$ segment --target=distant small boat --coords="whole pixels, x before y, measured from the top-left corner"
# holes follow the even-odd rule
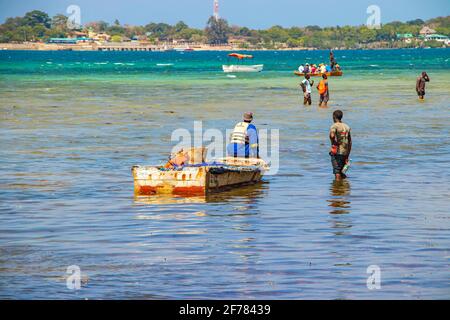
[[[187,47],[180,47],[176,48],[173,48],[174,51],[181,52],[189,52],[194,51],[194,49]]]
[[[264,65],[223,65],[223,70],[225,73],[244,72],[259,72],[263,71]]]
[[[248,72],[259,72],[263,71],[264,66],[263,64],[255,65],[251,65],[238,64],[234,65],[223,65],[222,67],[224,72],[227,73]],[[254,57],[251,55],[247,55],[235,53],[232,53],[227,56],[230,57],[237,58],[239,62],[240,61],[246,59],[251,59]]]
[[[338,77],[343,76],[343,71],[334,71],[325,73],[328,77],[332,77],[334,76]],[[311,77],[318,76],[322,76],[322,73],[308,73]],[[305,76],[305,73],[300,73],[299,71],[295,71],[294,74],[298,76]]]

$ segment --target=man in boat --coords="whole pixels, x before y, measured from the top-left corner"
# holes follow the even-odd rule
[[[300,85],[303,91],[304,97],[304,105],[308,104],[310,105],[312,104],[311,93],[312,93],[311,89],[314,84],[314,80],[310,80],[310,76],[309,74],[305,74],[305,78],[301,83]]]
[[[301,64],[298,69],[299,73],[303,73],[304,71],[304,66],[305,65]]]
[[[239,122],[235,127],[232,134],[230,143],[227,147],[227,151],[228,155],[234,157],[255,158],[259,158],[259,139],[256,127],[251,123],[253,120],[253,113],[247,111],[244,115],[243,122]]]
[[[430,79],[426,72],[425,71],[417,78],[416,85],[416,91],[418,95],[420,100],[424,100],[425,93],[425,89],[426,83],[430,81]]]
[[[307,62],[304,68],[304,73],[307,74],[311,72],[310,66]]]
[[[325,64],[321,63],[319,66],[319,71],[320,69],[319,73],[323,74],[327,72],[326,69],[326,68]]]
[[[331,49],[330,52],[330,64],[331,70],[335,71],[335,67],[337,63],[336,62],[333,51]]]
[[[320,82],[317,87],[317,89],[319,93],[320,98],[319,99],[319,106],[322,107],[322,106],[326,107],[329,100],[329,90],[327,76],[326,74],[322,74],[322,78],[323,78]]]
[[[346,124],[342,122],[343,114],[342,110],[336,110],[333,114],[333,120],[334,124],[331,126],[330,131],[329,137],[331,142],[331,148],[330,153],[333,170],[336,180],[346,179],[346,175],[342,171],[345,165],[349,163],[349,158],[351,151],[352,147],[351,128]]]

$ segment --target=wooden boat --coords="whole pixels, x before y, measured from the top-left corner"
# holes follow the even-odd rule
[[[264,66],[263,64],[255,65],[233,64],[231,65],[223,65],[222,68],[225,73],[246,72],[259,72],[263,71]],[[230,57],[237,58],[239,62],[245,59],[253,59],[253,55],[247,55],[235,53],[232,53],[227,56]]]
[[[264,174],[269,168],[265,161],[261,159],[256,159],[236,158],[228,157],[210,163],[206,163],[198,165],[186,165],[179,169],[168,170],[160,166],[134,166],[132,169],[134,180],[135,195],[171,194],[184,195],[204,195],[244,185],[253,184],[259,182]]]
[[[325,73],[328,77],[332,77],[334,76],[338,77],[343,76],[343,71],[334,71]],[[318,76],[322,77],[322,73],[308,73],[311,77]],[[295,71],[294,74],[298,76],[305,76],[305,73],[300,73],[299,71]]]

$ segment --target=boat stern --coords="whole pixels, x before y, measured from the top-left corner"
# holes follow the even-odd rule
[[[146,166],[132,166],[132,172],[134,180],[134,189],[136,195],[172,194],[185,195],[206,195],[206,183],[207,169],[204,167],[193,167],[185,168],[181,171],[173,170],[165,170],[160,167]]]

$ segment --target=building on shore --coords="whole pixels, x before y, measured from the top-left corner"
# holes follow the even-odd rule
[[[68,44],[70,45],[77,44],[77,39],[75,38],[50,38],[47,43],[50,44]]]
[[[413,34],[409,33],[401,34],[400,33],[396,34],[397,41],[398,40],[399,40],[406,43],[411,44],[414,39],[414,38]]]
[[[450,38],[444,35],[436,34],[425,35],[425,41],[429,41],[432,40],[444,43],[447,45],[449,45],[450,41]]]
[[[75,30],[71,30],[73,31],[69,31],[67,35],[69,39],[70,38],[74,38],[89,37],[89,36],[88,32],[86,32]]]
[[[426,36],[431,34],[435,34],[436,32],[435,30],[430,28],[431,27],[425,26],[420,30],[419,34],[422,36]]]
[[[88,38],[90,38],[97,42],[108,42],[111,40],[111,36],[108,34],[103,32],[99,33],[97,33],[91,30],[89,30],[88,34]]]

